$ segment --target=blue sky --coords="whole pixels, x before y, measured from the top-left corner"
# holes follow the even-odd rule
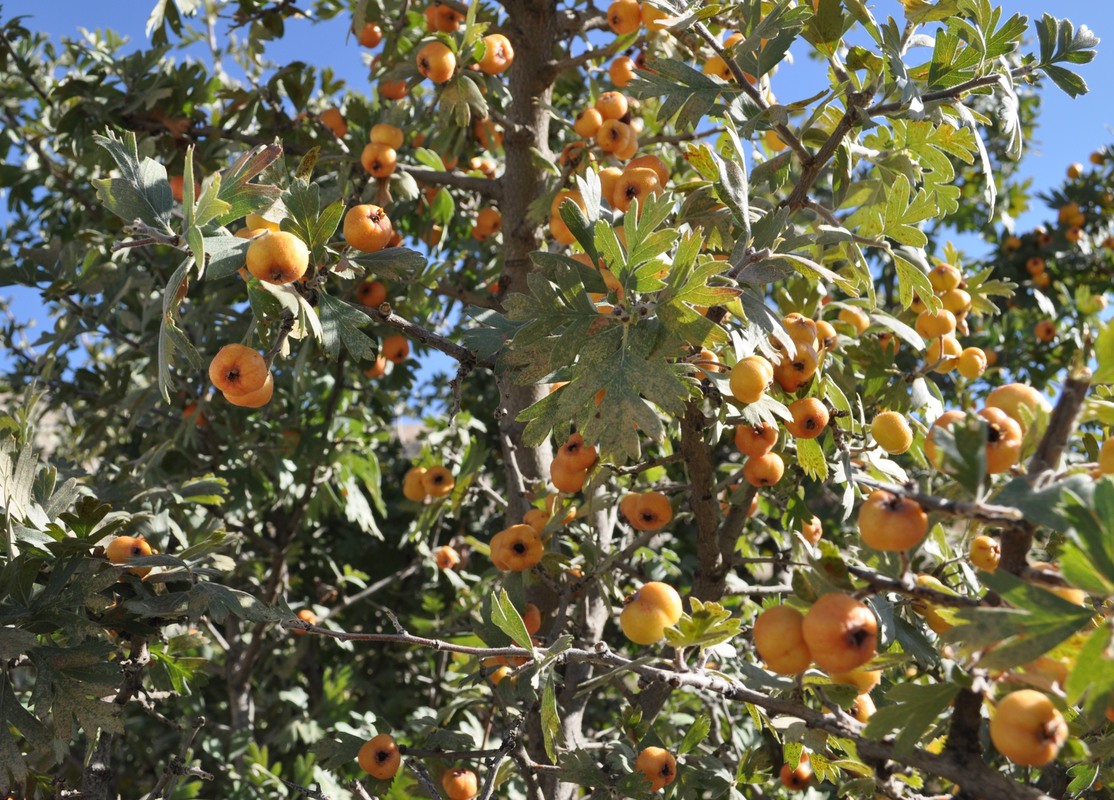
[[[1035,17],[1052,7],[1056,15],[1087,26],[1107,41],[1099,45],[1097,59],[1080,70],[1090,87],[1090,93],[1074,101],[1046,81],[1036,141],[1028,144],[1020,175],[1032,179],[1034,192],[1045,191],[1059,184],[1070,162],[1086,162],[1088,154],[1101,146],[1114,143],[1114,83],[1107,76],[1114,74],[1114,3],[1107,0],[1059,0],[1053,5],[1044,0],[1003,0],[1006,10]],[[145,42],[144,26],[155,0],[1,0],[0,21],[25,14],[28,29],[48,31],[55,39],[81,36],[81,29],[111,28],[128,36],[137,47]],[[350,39],[346,42],[348,19],[344,15],[317,25],[301,20],[290,20],[286,39],[269,44],[268,57],[277,64],[302,58],[328,64],[357,91],[365,90],[367,71],[363,49]],[[782,103],[814,93],[817,66],[807,58],[797,58],[795,63],[783,65],[773,79],[773,87]],[[12,309],[22,318],[37,317],[42,310],[33,291],[0,286],[0,296],[12,297]],[[876,17],[899,16],[902,10],[897,0],[878,0],[868,3]],[[1032,210],[1018,221],[1022,230],[1048,218],[1047,210],[1038,201]],[[958,243],[976,257],[982,245],[975,237],[965,237]],[[4,200],[0,194],[0,224],[5,219]]]

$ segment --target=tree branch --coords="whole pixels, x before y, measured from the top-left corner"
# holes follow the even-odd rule
[[[479,178],[454,172],[415,168],[401,165],[400,169],[408,174],[418,182],[440,186],[449,186],[480,194],[480,195],[498,200],[502,198],[502,183],[500,178],[491,179],[485,178]]]

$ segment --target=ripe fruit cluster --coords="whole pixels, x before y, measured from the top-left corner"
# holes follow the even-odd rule
[[[928,277],[941,307],[931,311],[920,297],[915,297],[912,309],[918,313],[915,323],[916,331],[928,341],[925,357],[925,367],[937,373],[949,373],[957,370],[966,379],[973,380],[982,375],[988,365],[987,354],[979,347],[963,348],[956,337],[957,334],[966,334],[968,330],[966,319],[972,308],[972,297],[966,289],[967,285],[961,272],[951,264],[941,262],[929,272]]]
[[[559,449],[551,464],[550,473],[552,483],[560,492],[571,493],[579,492],[583,487],[590,469],[596,464],[598,457],[596,449],[592,446],[585,443],[580,433],[573,433]]]
[[[847,673],[857,669],[871,660],[877,652],[878,623],[873,613],[866,605],[847,594],[830,593],[820,597],[804,616],[796,609],[784,605],[774,606],[762,612],[755,621],[753,635],[755,647],[769,669],[780,674],[795,675],[804,672],[812,662],[829,673]]]
[[[258,408],[269,402],[273,394],[274,386],[273,377],[264,357],[258,352],[244,345],[231,344],[223,346],[210,363],[208,371],[211,382],[232,405],[251,408]]]

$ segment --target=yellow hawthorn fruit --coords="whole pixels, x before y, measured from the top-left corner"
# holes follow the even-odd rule
[[[1023,436],[1020,425],[1001,409],[993,407],[989,407],[979,410],[978,414],[988,425],[988,437],[986,449],[986,469],[988,474],[999,474],[1009,471],[1020,459],[1022,440]]]
[[[1114,436],[1105,440],[1100,449],[1098,463],[1099,471],[1103,474],[1114,474]]]
[[[514,51],[510,41],[504,34],[494,33],[483,37],[485,48],[484,55],[479,64],[480,71],[488,75],[498,75],[510,68],[514,60]]]
[[[994,407],[1002,409],[1020,425],[1023,433],[1027,430],[1028,423],[1023,416],[1021,408],[1027,408],[1029,418],[1035,418],[1040,410],[1051,412],[1051,407],[1045,398],[1034,388],[1020,383],[1010,383],[996,388],[990,392],[985,401],[986,407]]]
[[[737,448],[743,455],[756,457],[765,455],[771,451],[778,441],[778,427],[765,422],[752,425],[743,423],[736,426],[734,441]]]
[[[607,24],[615,34],[621,36],[633,33],[640,28],[642,20],[641,4],[637,0],[616,0],[609,5],[607,12]]]
[[[374,204],[361,204],[352,207],[345,215],[343,226],[343,233],[346,243],[353,248],[366,253],[377,252],[387,247],[394,232],[392,224],[384,209]]]
[[[812,771],[808,754],[802,750],[798,764],[794,769],[788,761],[782,765],[779,775],[779,779],[783,786],[792,791],[803,791],[812,779]]]
[[[702,70],[703,74],[716,77],[726,82],[733,81],[733,76],[729,67],[725,59],[716,53],[707,58],[702,66]]]
[[[878,445],[886,452],[892,455],[904,454],[910,447],[913,440],[913,432],[905,416],[895,411],[883,411],[874,418],[871,425],[871,434]]]
[[[819,345],[823,350],[829,352],[835,349],[838,343],[838,335],[835,329],[830,323],[825,320],[817,320],[816,325],[817,329],[816,338]]]
[[[839,320],[851,326],[855,331],[856,335],[861,335],[870,327],[870,319],[867,313],[863,310],[854,306],[850,306],[840,309],[838,316]]]
[[[540,562],[544,553],[544,545],[539,533],[528,525],[519,523],[495,534],[490,543],[491,561],[499,568],[505,571],[522,572],[530,569]]]
[[[256,279],[278,285],[286,284],[302,278],[309,266],[309,251],[305,243],[293,233],[281,231],[273,231],[251,240],[247,250],[246,259],[247,269]]]
[[[784,675],[797,675],[807,670],[812,661],[812,656],[803,636],[803,628],[804,616],[794,608],[784,605],[767,608],[755,620],[752,635],[756,650],[770,671]]]
[[[948,335],[955,331],[957,322],[954,314],[946,309],[942,308],[937,311],[926,310],[921,312],[916,319],[915,328],[917,332],[927,339]]]
[[[595,137],[603,123],[604,119],[600,111],[593,107],[589,107],[580,111],[573,123],[573,127],[578,136],[587,139]],[[608,197],[610,193],[604,192],[604,196]]]
[[[956,316],[957,320],[964,318],[968,313],[972,306],[972,299],[970,294],[965,290],[956,288],[949,290],[940,296],[944,309],[948,310]]]
[[[850,710],[853,717],[862,724],[866,724],[876,711],[876,707],[870,695],[868,694],[860,694],[855,698]]]
[[[645,584],[628,598],[620,616],[620,626],[627,638],[635,644],[646,645],[654,644],[664,639],[664,629],[677,623],[683,612],[681,598],[673,587],[662,582],[652,581]]]
[[[446,83],[455,73],[457,63],[455,55],[449,47],[440,41],[433,41],[427,43],[418,49],[415,59],[419,73],[436,84]]]
[[[622,504],[620,509],[628,521],[637,531],[652,531],[661,529],[670,522],[673,516],[672,508],[668,498],[660,492],[646,492],[648,493],[627,495],[624,499],[635,498]]]
[[[402,147],[404,140],[404,132],[398,127],[390,124],[382,123],[377,123],[371,129],[369,139],[370,143],[382,144],[396,150]]]
[[[818,329],[815,321],[797,312],[792,312],[782,318],[781,323],[795,344],[802,345],[816,346]]]
[[[928,278],[933,288],[937,292],[946,292],[958,288],[962,279],[962,275],[956,267],[946,263],[941,263],[928,272]]]
[[[380,98],[388,100],[397,100],[401,99],[407,95],[409,91],[408,85],[404,79],[386,81],[380,80],[378,84],[378,91]]]
[[[764,394],[774,377],[774,368],[766,358],[758,355],[751,355],[740,360],[732,367],[729,377],[729,384],[732,395],[738,402],[747,404],[757,402]]]
[[[245,216],[245,224],[248,229],[253,231],[260,230],[278,232],[280,229],[280,223],[264,218],[261,214],[250,213]]]
[[[446,771],[442,777],[442,787],[448,800],[471,800],[479,793],[478,780],[476,774],[470,770],[460,767],[456,767]]]
[[[603,123],[610,120],[618,121],[626,116],[629,108],[629,101],[623,93],[615,91],[609,91],[600,94],[595,101],[594,108],[600,115]]]
[[[379,734],[363,744],[359,751],[357,760],[361,769],[376,779],[386,781],[393,779],[398,770],[401,763],[401,755],[395,740],[389,734]]]
[[[598,457],[596,448],[585,443],[581,434],[573,433],[568,438],[558,449],[555,458],[565,461],[575,469],[584,470],[591,468],[596,462]]]
[[[753,486],[760,488],[776,485],[784,475],[784,462],[778,454],[772,452],[761,456],[748,458],[744,465],[743,472],[744,479]]]
[[[319,121],[328,128],[339,138],[343,138],[347,132],[347,123],[340,110],[335,107],[326,108],[319,116]]]
[[[635,63],[629,56],[622,55],[613,60],[609,66],[608,72],[611,82],[617,87],[624,88],[630,84],[636,78]]]
[[[851,671],[831,673],[830,677],[834,684],[850,685],[855,687],[859,695],[867,694],[880,684],[881,672],[877,670],[870,670],[856,669]]]
[[[1073,180],[1077,179],[1082,175],[1084,167],[1082,163],[1076,162],[1068,166],[1066,173],[1068,178]]]
[[[864,604],[845,593],[830,593],[822,596],[816,601],[805,616],[802,630],[804,640],[817,666],[829,673],[851,671],[869,662],[876,655],[877,639],[877,621],[870,609]]]
[[[452,472],[441,464],[427,469],[421,476],[422,484],[426,495],[433,497],[442,497],[450,493],[456,484]]]
[[[152,548],[143,536],[134,537],[130,536],[121,536],[113,538],[105,548],[106,559],[115,564],[126,563],[132,559],[152,555]],[[151,571],[150,567],[140,568],[136,567],[128,569],[129,573],[143,578]]]
[[[307,608],[302,608],[296,614],[296,618],[309,625],[316,625],[317,621],[317,617],[313,611]],[[297,629],[293,629],[292,632],[296,635],[301,636],[306,635],[307,631]]]
[[[549,521],[551,517],[546,511],[542,509],[532,508],[525,513],[523,519],[523,523],[531,526],[540,533]]]
[[[631,132],[628,140],[624,143],[617,146],[612,153],[618,160],[627,160],[632,158],[638,150],[639,144],[637,133],[633,126],[628,126]]]
[[[425,499],[427,495],[423,479],[426,470],[422,467],[415,466],[408,470],[404,477],[403,486],[403,493],[406,498],[412,501],[419,502]]]
[[[996,749],[1009,760],[1019,765],[1033,767],[1042,767],[1055,760],[1068,735],[1068,727],[1062,715],[1047,696],[1040,692],[1030,689],[1021,689],[1007,695],[999,701],[990,723],[990,735]]]
[[[395,170],[397,163],[397,151],[389,145],[377,142],[370,142],[363,148],[360,158],[361,164],[368,174],[378,179],[384,179],[390,176]]]
[[[270,374],[265,360],[260,353],[244,345],[238,344],[231,344],[223,346],[210,363],[208,370],[209,377],[214,386],[226,395],[247,395],[255,392],[262,388]]]
[[[253,239],[266,233],[267,229],[253,229],[245,227],[237,231],[234,235],[235,237],[243,239]],[[246,276],[246,270],[241,269],[241,274]]]
[[[358,39],[361,45],[368,48],[375,48],[382,40],[383,36],[381,27],[375,23],[367,22],[364,25],[359,34]]]
[[[636,199],[641,209],[645,205],[647,197],[651,195],[659,195],[663,190],[656,171],[648,167],[636,167],[632,168],[628,165],[617,181],[610,199],[612,207],[619,211],[626,212]]]
[[[433,554],[436,565],[440,570],[445,571],[455,568],[460,562],[460,557],[456,549],[448,545],[444,545],[436,549]]]
[[[957,363],[957,369],[962,376],[969,380],[974,380],[981,376],[987,367],[987,357],[985,352],[981,348],[972,346],[964,349],[960,354]]]
[[[380,355],[371,366],[365,369],[364,372],[365,377],[373,379],[381,377],[386,373],[386,366],[388,362],[384,357]]]
[[[635,761],[635,769],[643,774],[650,784],[651,791],[658,791],[672,783],[676,777],[676,764],[674,756],[665,749],[654,746],[649,746],[640,751]]]
[[[860,534],[864,542],[875,549],[886,551],[904,551],[916,546],[923,540],[928,530],[927,514],[916,501],[891,494],[882,490],[874,490],[860,509],[858,520]]]
[[[802,521],[800,530],[802,535],[810,544],[815,545],[820,541],[823,536],[823,528],[821,520],[813,515],[810,519]]]
[[[387,298],[387,288],[382,282],[375,280],[365,280],[357,287],[356,296],[357,302],[366,307],[377,308],[383,304]]]
[[[482,209],[478,212],[475,224],[472,230],[472,236],[480,241],[484,241],[496,233],[500,230],[502,221],[500,212],[496,209],[488,207]]]
[[[1051,342],[1056,338],[1057,330],[1055,322],[1046,319],[1038,321],[1033,328],[1033,333],[1034,337],[1038,342],[1045,343]]]
[[[620,158],[620,153],[626,152],[633,142],[637,147],[637,140],[633,130],[630,125],[617,119],[605,119],[595,136],[595,140],[600,149],[607,153],[611,153]]]
[[[953,335],[945,335],[933,340],[926,350],[925,362],[932,366],[933,372],[946,373],[953,371],[957,366],[959,357],[962,351],[962,347]]]
[[[658,179],[659,184],[663,187],[668,183],[670,175],[668,166],[657,156],[652,154],[646,154],[630,160],[625,167],[625,172],[637,168],[648,168],[654,171]]]
[[[979,535],[972,540],[969,546],[968,559],[972,565],[987,572],[995,572],[999,564],[1001,555],[1000,544],[997,539],[986,535]]]
[[[1067,601],[1076,605],[1086,605],[1087,601],[1087,593],[1082,590],[1068,586],[1042,586],[1042,588],[1058,596]],[[1032,562],[1029,567],[1036,572],[1046,573],[1055,576],[1059,576],[1057,565],[1044,562]]]
[[[661,21],[668,18],[667,13],[647,3],[641,4],[641,17],[643,26],[650,31],[655,31],[664,30],[667,26]]]
[[[822,401],[815,397],[804,397],[793,401],[788,407],[792,419],[786,423],[786,430],[795,437],[801,439],[811,439],[818,438],[823,432],[829,423],[829,413]]]
[[[696,360],[702,368],[695,371],[694,375],[697,379],[702,381],[706,379],[709,372],[718,373],[725,371],[723,367],[720,363],[719,359],[715,352],[706,348],[702,348],[697,355]]]
[[[588,470],[577,468],[567,461],[554,458],[550,468],[550,479],[555,488],[562,492],[569,494],[579,492],[587,479]]]
[[[262,386],[255,391],[242,394],[225,393],[224,397],[231,404],[239,407],[258,408],[268,403],[272,399],[274,386],[273,377],[269,372]]]

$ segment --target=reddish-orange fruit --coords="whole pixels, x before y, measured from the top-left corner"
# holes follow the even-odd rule
[[[620,36],[636,32],[641,27],[642,19],[642,12],[640,3],[636,0],[616,0],[609,5],[607,12],[607,24],[616,34]]]
[[[630,84],[636,77],[636,66],[634,60],[628,56],[624,55],[618,57],[611,62],[608,72],[611,80],[614,85],[620,88],[624,88]]]
[[[928,530],[928,516],[918,503],[912,499],[899,497],[881,490],[875,490],[860,509],[858,523],[863,542],[876,549],[886,551],[903,551],[916,546],[923,540]]]
[[[413,501],[419,502],[425,499],[427,495],[423,479],[426,469],[422,467],[415,466],[408,470],[404,477],[403,488],[403,493],[406,498]]]
[[[676,762],[674,756],[663,748],[652,746],[643,749],[636,758],[635,769],[643,774],[650,784],[651,791],[658,791],[672,783],[676,777]]]
[[[209,365],[209,377],[214,386],[227,395],[246,395],[260,390],[270,375],[266,362],[261,354],[249,347],[239,344],[230,344],[222,347]]]
[[[1038,321],[1034,326],[1033,331],[1033,335],[1039,342],[1046,343],[1053,341],[1056,338],[1057,330],[1055,322],[1046,319]]]
[[[416,57],[416,62],[419,73],[428,78],[434,83],[439,84],[447,82],[455,73],[457,61],[455,55],[449,47],[440,41],[431,41],[419,48]]]
[[[801,791],[807,787],[812,777],[812,771],[808,754],[802,750],[798,764],[795,769],[787,762],[782,765],[779,777],[783,786],[792,791]]]
[[[343,138],[347,132],[347,123],[341,112],[336,107],[329,107],[319,115],[320,122],[328,128],[339,138]]]
[[[636,530],[645,531],[659,530],[671,521],[673,514],[671,505],[667,497],[659,492],[646,492],[648,493],[627,495],[624,499],[633,498],[633,502],[622,503],[620,508],[627,520]]]
[[[302,608],[296,614],[296,618],[309,625],[316,625],[317,621],[315,613],[311,610],[307,608]],[[301,636],[306,635],[307,631],[296,629],[292,629],[293,634]]]
[[[382,40],[383,36],[381,27],[374,23],[366,22],[359,33],[359,41],[362,46],[369,48],[375,48]]]
[[[775,485],[780,481],[784,473],[784,462],[778,454],[771,452],[761,456],[748,458],[743,469],[744,479],[753,486],[760,488]]]
[[[977,413],[987,424],[986,469],[989,474],[999,474],[1009,471],[1020,459],[1023,435],[1021,426],[1002,409],[988,406]]]
[[[588,469],[578,469],[568,461],[563,459],[555,459],[551,462],[550,473],[552,483],[559,491],[572,494],[581,490],[587,478]]]
[[[533,603],[528,603],[526,610],[522,615],[522,618],[527,631],[532,636],[537,634],[542,624],[542,617],[540,609]]]
[[[346,242],[352,247],[363,252],[372,253],[385,248],[390,241],[394,231],[391,221],[383,208],[373,204],[363,204],[354,206],[346,213],[343,226],[343,234]]]
[[[454,9],[437,1],[426,8],[424,13],[427,29],[432,32],[452,33],[458,30],[465,17]]]
[[[377,308],[385,302],[387,298],[387,291],[386,287],[382,282],[375,280],[366,280],[361,283],[356,292],[357,301],[362,305],[368,307]]]
[[[393,335],[384,338],[382,343],[381,354],[389,361],[396,364],[403,362],[410,356],[410,347],[408,339],[402,335]]]
[[[867,606],[849,595],[841,593],[829,593],[819,598],[806,615],[802,628],[803,636],[817,666],[827,672],[846,672],[856,669],[871,660],[877,652],[877,619]]]
[[[478,780],[476,774],[470,770],[460,767],[456,767],[445,772],[442,778],[442,787],[449,800],[472,800],[478,793]]]
[[[501,570],[520,572],[530,569],[541,561],[544,551],[544,544],[538,532],[527,524],[516,524],[496,534],[490,542],[491,561]]]
[[[126,563],[132,559],[152,555],[153,551],[150,545],[143,536],[136,537],[128,536],[120,536],[113,539],[105,548],[106,558],[113,563]],[[152,571],[150,567],[135,567],[127,571],[142,578]]]
[[[480,71],[488,75],[497,75],[505,71],[512,65],[514,58],[514,50],[509,40],[504,34],[494,33],[483,37],[485,48],[484,56],[479,63]]]
[[[360,768],[378,780],[391,780],[398,771],[401,761],[401,755],[395,740],[386,733],[377,735],[365,743],[360,749],[357,760]]]
[[[383,356],[379,356],[372,365],[364,370],[364,375],[369,378],[373,379],[381,377],[386,374],[387,365],[387,361]]]
[[[829,413],[824,404],[817,397],[804,397],[792,402],[788,407],[793,419],[785,424],[788,432],[797,438],[810,439],[819,437],[827,426],[829,419]]]
[[[380,80],[378,84],[378,92],[381,98],[389,100],[397,100],[401,99],[407,95],[409,90],[405,79],[386,81]]]
[[[629,103],[627,98],[623,93],[615,91],[603,92],[598,96],[594,106],[597,112],[601,115],[602,121],[613,120],[620,120],[626,116],[629,108]]]
[[[455,480],[451,471],[446,467],[439,465],[427,469],[423,474],[421,479],[426,495],[433,497],[442,497],[450,493],[455,485]]]
[[[396,126],[385,123],[379,123],[372,126],[369,136],[369,141],[372,143],[384,144],[396,150],[402,147],[404,140],[404,134],[402,130]]]
[[[458,552],[452,546],[444,545],[436,549],[433,554],[436,565],[440,570],[445,571],[455,568],[460,562],[460,557]]]
[[[763,456],[770,452],[776,444],[778,439],[778,428],[768,423],[763,422],[756,425],[740,424],[736,426],[735,437],[734,441],[737,448],[742,454],[752,457]]]
[[[611,198],[611,206],[617,210],[627,212],[636,199],[640,207],[644,206],[647,198],[651,195],[661,194],[662,188],[656,171],[647,167],[633,167],[628,166],[616,181]]]
[[[250,273],[259,280],[278,285],[286,284],[302,278],[309,267],[309,251],[305,243],[293,233],[282,231],[272,231],[264,235],[251,239],[246,253],[246,266]]]
[[[573,433],[558,450],[556,458],[564,460],[575,469],[584,470],[588,469],[596,463],[597,453],[595,447],[585,444],[580,433]]]

